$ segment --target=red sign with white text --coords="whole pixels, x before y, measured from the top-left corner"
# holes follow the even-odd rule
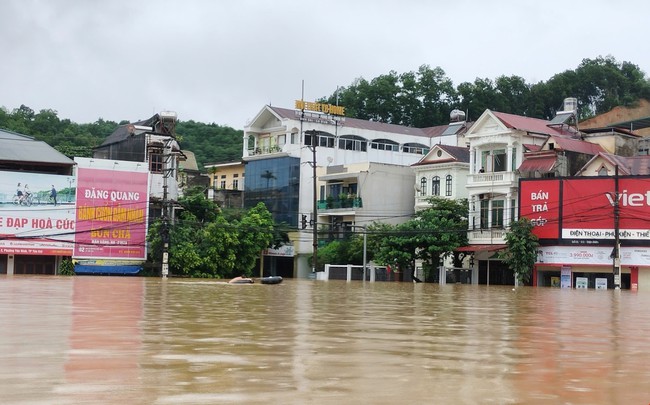
[[[559,239],[559,231],[560,183],[555,180],[546,180],[544,181],[527,182],[522,181],[520,185],[520,217],[525,217],[530,219],[535,226],[534,231],[535,235],[542,239]]]
[[[541,239],[559,239],[573,243],[596,244],[601,240],[615,240],[615,206],[618,205],[618,217],[619,239],[632,241],[645,244],[650,243],[650,177],[646,176],[629,177],[619,177],[618,181],[613,177],[590,177],[563,179],[533,180],[522,179],[520,183],[520,216],[531,219],[535,224],[534,233]],[[550,204],[546,210],[539,207],[539,201],[552,201],[557,194],[560,209],[553,209]],[[559,237],[547,227],[549,223],[558,223]],[[539,223],[540,216],[546,221],[543,225]]]
[[[77,177],[76,231],[74,258],[146,259],[147,210],[148,206],[148,172],[122,171],[79,167]]]

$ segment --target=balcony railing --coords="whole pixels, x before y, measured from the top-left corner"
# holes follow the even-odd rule
[[[341,209],[358,208],[362,208],[363,206],[362,198],[357,197],[355,198],[334,199],[318,200],[317,205],[318,210]]]
[[[501,228],[493,228],[489,229],[484,229],[470,230],[468,233],[468,238],[470,243],[475,244],[501,244],[505,243],[505,238],[506,230]]]
[[[265,154],[277,153],[282,151],[282,147],[275,145],[274,146],[261,148],[260,147],[251,149],[248,149],[248,153],[250,157],[251,156]]]
[[[490,184],[507,184],[514,183],[518,181],[517,172],[490,172],[488,173],[480,173],[472,174],[468,175],[468,180],[467,187],[476,186],[482,186]]]

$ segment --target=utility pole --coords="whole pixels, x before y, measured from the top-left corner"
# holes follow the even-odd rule
[[[619,234],[620,222],[619,224],[620,216],[619,189],[619,170],[618,165],[615,166],[614,185],[614,199],[613,203],[614,215],[614,238],[615,238],[613,254],[613,265],[614,283],[615,289],[620,289],[621,285],[621,275],[620,252],[620,241]]]
[[[312,231],[313,245],[312,268],[312,272],[314,273],[318,270],[317,263],[318,237],[317,214],[317,201],[318,203],[317,194],[318,189],[317,182],[316,150],[316,146],[318,141],[317,136],[318,133],[315,129],[310,131],[306,131],[311,133],[311,144],[310,149],[312,152],[313,156],[311,164],[313,171],[312,178],[313,176],[313,216],[312,225],[313,223]]]
[[[168,153],[172,139],[171,137],[164,142],[162,158],[163,162],[163,187],[162,210],[162,221],[161,238],[163,243],[162,262],[161,275],[164,280],[168,277],[169,269],[169,213],[168,190],[168,178],[172,170],[169,166],[169,160],[172,155]]]

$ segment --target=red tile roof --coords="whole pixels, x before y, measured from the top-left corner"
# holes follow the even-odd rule
[[[547,143],[555,141],[555,149],[559,149],[564,151],[568,151],[575,152],[592,155],[596,155],[600,152],[605,152],[605,150],[598,144],[593,143],[573,138],[562,136],[558,136],[556,135],[547,141]]]
[[[491,111],[506,127],[534,133],[554,135],[552,134],[569,135],[573,134],[573,131],[570,131],[564,127],[548,126],[549,121],[506,113]]]

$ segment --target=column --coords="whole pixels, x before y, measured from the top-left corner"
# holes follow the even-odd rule
[[[506,154],[507,152],[507,163],[506,172],[511,172],[513,171],[512,167],[513,163],[513,157],[512,153],[513,147],[512,143],[508,143],[507,149]]]
[[[477,148],[471,148],[470,153],[470,164],[469,173],[472,174],[476,173],[475,163],[476,149]]]

